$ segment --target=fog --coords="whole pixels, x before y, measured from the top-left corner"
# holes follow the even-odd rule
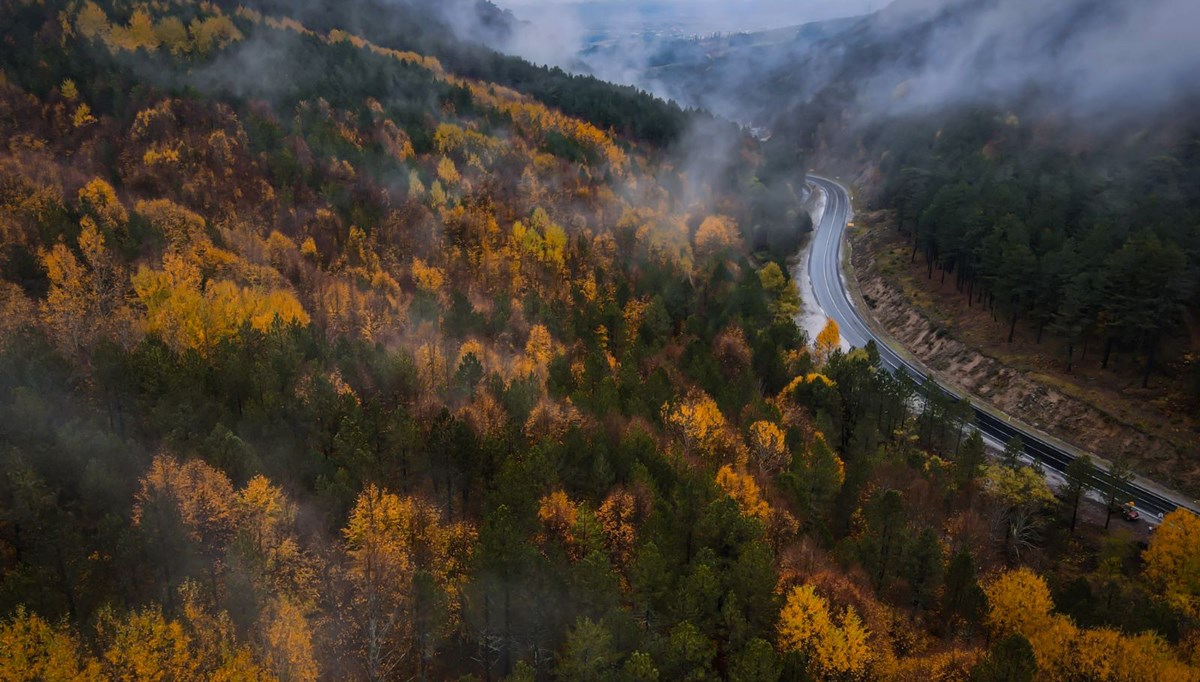
[[[644,30],[677,35],[697,35],[749,31],[764,31],[834,18],[868,13],[886,6],[886,0],[661,0],[648,2],[635,0],[594,0],[586,2],[574,2],[562,0],[533,0],[525,2],[499,2],[500,6],[511,11],[518,19],[539,25],[550,12],[554,21],[561,21],[564,16],[572,17],[586,32],[625,30],[640,31]]]
[[[925,24],[930,28],[899,62],[874,64],[858,95],[867,103],[881,105],[885,96],[901,107],[929,107],[962,100],[1008,98],[1035,90],[1052,98],[1051,107],[1073,114],[1140,113],[1159,108],[1198,89],[1196,74],[1200,64],[1200,44],[1195,41],[1196,26],[1200,26],[1200,4],[1192,0],[998,0],[905,0],[881,12],[872,24],[873,34],[884,40],[891,34],[906,39],[906,27]],[[901,92],[881,89],[900,86]]]
[[[636,86],[687,105],[702,106],[743,122],[762,122],[771,113],[804,104],[832,87],[863,116],[904,113],[975,101],[1006,102],[1035,99],[1046,111],[1086,119],[1110,120],[1142,115],[1182,101],[1200,90],[1200,42],[1194,39],[1200,21],[1200,1],[1183,0],[900,0],[882,9],[870,0],[785,2],[781,0],[670,1],[651,3],[611,0],[579,4],[552,0],[535,4],[502,3],[521,23],[501,48],[532,60]],[[775,30],[740,42],[715,38],[710,34],[773,29],[867,13],[862,19],[825,25],[811,34]]]
[[[540,64],[556,65],[574,72],[586,73],[614,82],[631,85],[690,106],[707,106],[712,103],[682,88],[670,78],[651,73],[653,68],[673,62],[674,53],[680,48],[719,35],[768,31],[813,22],[864,14],[882,6],[885,0],[661,0],[653,3],[628,0],[595,0],[590,2],[549,1],[537,2],[499,2],[518,19],[518,26],[511,38],[496,47]]]

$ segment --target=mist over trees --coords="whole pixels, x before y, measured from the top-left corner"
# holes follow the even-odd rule
[[[1001,677],[1034,664],[1047,679],[1195,678],[1189,648],[1197,628],[1193,525],[1173,514],[1143,554],[1131,540],[1101,540],[1095,519],[1079,519],[1069,543],[1074,506],[1059,505],[1039,473],[1017,461],[990,463],[961,403],[913,401],[917,386],[883,370],[874,347],[842,352],[836,324],[810,342],[794,323],[802,304],[787,264],[810,228],[797,146],[757,141],[733,127],[636,93],[495,57],[499,83],[459,72],[452,53],[412,48],[439,31],[428,3],[409,3],[404,24],[356,27],[377,5],[0,0],[0,407],[0,678],[105,680],[688,679],[784,680]],[[581,117],[555,105],[560,84],[583,110],[604,95],[612,106]]]
[[[1067,0],[1050,4],[1029,0],[898,0],[873,8],[854,3],[843,6],[844,18],[829,18],[816,11],[810,23],[728,35],[631,39],[589,46],[583,37],[553,63],[603,74],[694,106],[700,106],[737,120],[780,129],[797,117],[814,118],[834,128],[904,115],[928,115],[969,105],[996,105],[1027,115],[1063,117],[1085,125],[1135,124],[1167,113],[1166,120],[1188,109],[1200,93],[1192,75],[1200,62],[1200,54],[1186,28],[1199,19],[1195,5],[1185,0],[1152,0],[1138,4],[1124,0]],[[745,3],[727,3],[724,9],[736,24]],[[542,19],[544,29],[564,22],[554,13]]]
[[[357,0],[346,7],[335,7],[319,2],[282,2],[278,0],[254,0],[248,3],[227,3],[229,11],[241,5],[260,8],[263,12],[295,17],[314,31],[344,30],[382,45],[436,57],[447,69],[460,76],[498,84],[525,93],[565,113],[619,132],[622,136],[664,147],[680,140],[694,117],[711,118],[709,114],[684,109],[673,103],[662,102],[634,87],[618,87],[591,76],[569,73],[559,68],[543,68],[496,50],[509,42],[508,38],[518,29],[516,19],[487,2],[458,1],[434,4],[420,0]],[[412,26],[421,26],[423,30],[413,31]]]
[[[912,257],[923,259],[929,277],[952,278],[968,305],[985,305],[1010,321],[1009,341],[1018,320],[1031,326],[1039,342],[1050,338],[1062,345],[1061,361],[1068,370],[1090,349],[1094,360],[1107,367],[1116,351],[1137,354],[1143,366],[1143,387],[1149,382],[1165,339],[1182,332],[1186,312],[1200,301],[1200,164],[1195,133],[1188,134],[1164,155],[1140,158],[1125,166],[1105,165],[1101,168],[1037,142],[1017,118],[982,109],[952,120],[939,129],[914,121],[889,133],[888,154],[880,169],[885,179],[878,201],[895,208],[897,227],[912,243]]]
[[[1008,323],[1007,340],[1027,326],[1036,341],[1062,348],[1049,351],[1069,373],[1081,363],[1136,365],[1144,388],[1164,365],[1186,367],[1193,397],[1200,397],[1200,374],[1186,325],[1200,302],[1200,124],[1194,111],[1200,93],[1191,74],[1200,62],[1200,48],[1177,33],[1180,22],[1196,17],[1193,4],[1163,0],[1143,4],[1101,0],[1075,0],[1063,3],[940,0],[936,2],[898,2],[867,16],[748,36],[743,44],[732,38],[700,41],[712,63],[683,49],[679,63],[652,69],[653,77],[733,116],[764,125],[778,144],[796,149],[811,164],[854,174],[871,207],[894,210],[899,231],[912,243],[911,256],[926,263],[928,278],[952,279],[967,305],[983,305]]]

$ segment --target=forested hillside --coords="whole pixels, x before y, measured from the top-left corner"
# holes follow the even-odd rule
[[[954,54],[954,27],[981,23],[973,15],[995,18],[1008,3],[946,2],[942,11],[888,33],[886,16],[842,38],[849,46],[828,86],[795,109],[787,130],[807,154],[859,167],[867,207],[889,211],[914,260],[923,262],[929,292],[950,280],[961,295],[957,306],[941,306],[938,313],[952,320],[969,317],[971,307],[984,307],[1005,324],[985,353],[1003,356],[1015,339],[1025,344],[1012,352],[1020,369],[1038,373],[1052,390],[1064,387],[1125,429],[1155,440],[1153,447],[1133,452],[1115,445],[1091,449],[1103,458],[1133,460],[1143,473],[1192,492],[1200,479],[1195,443],[1200,434],[1200,369],[1196,329],[1200,300],[1200,123],[1194,108],[1200,93],[1191,82],[1172,84],[1168,76],[1194,49],[1177,44],[1175,62],[1145,59],[1107,79],[1105,61],[1079,68],[1088,44],[1110,35],[1113,53],[1140,54],[1154,38],[1137,27],[1124,34],[1094,29],[1128,4],[1083,0],[1045,10],[1051,20],[1023,39],[1025,57],[963,29],[978,51],[957,56],[944,70],[929,63],[940,51],[913,46],[940,44],[942,53]],[[1069,441],[1087,440],[1093,424],[1052,423],[1054,434]],[[1156,2],[1145,11],[1152,13],[1172,3]],[[1054,36],[1064,36],[1065,45],[1052,49]]]
[[[1177,7],[1171,0],[1155,0],[1140,8],[1114,0],[1076,0],[1048,5],[1020,0],[947,0],[933,3],[899,2],[808,48],[807,54],[765,76],[796,97],[777,119],[779,128],[803,151],[831,163],[850,162],[870,169],[863,177],[876,206],[896,210],[896,222],[933,274],[954,277],[964,296],[995,308],[1012,323],[1029,322],[1038,341],[1053,340],[1068,371],[1085,347],[1100,350],[1092,356],[1107,368],[1114,352],[1137,356],[1144,388],[1163,367],[1192,374],[1191,397],[1200,406],[1200,367],[1189,358],[1195,351],[1194,332],[1185,325],[1200,305],[1200,120],[1194,113],[1200,93],[1192,79],[1171,81],[1199,57],[1187,45],[1175,45],[1154,18],[1170,18]],[[1143,55],[1134,67],[1116,69],[1117,61]],[[1012,41],[996,39],[1005,28],[1012,29]]]
[[[784,680],[912,679],[1197,680],[1199,527],[1186,511],[1170,516],[1144,549],[1132,536],[1101,536],[1082,467],[1056,500],[1040,473],[1011,457],[989,463],[962,406],[911,401],[917,387],[882,371],[873,348],[843,353],[833,324],[810,344],[793,322],[801,303],[783,261],[803,239],[803,170],[791,147],[763,146],[736,130],[647,97],[491,55],[512,80],[394,42],[404,32],[436,34],[420,15],[398,33],[351,33],[354,2],[325,22],[285,5],[106,0],[0,0],[0,680],[338,680],[349,679]],[[604,95],[613,108],[589,116],[591,97]]]
[[[504,46],[516,28],[514,18],[486,0],[448,0],[440,3],[423,0],[358,0],[346,4],[295,3],[284,0],[252,0],[246,4],[230,1],[218,3],[231,11],[242,5],[255,7],[268,14],[282,14],[299,20],[307,27],[319,31],[345,30],[382,45],[435,57],[455,75],[496,83],[529,95],[569,115],[583,119],[631,138],[663,147],[680,141],[691,118],[705,115],[694,111],[686,112],[673,103],[664,103],[634,88],[613,85],[585,75],[568,74],[562,70],[537,67],[521,59],[495,51],[488,46]]]
[[[1052,4],[1028,0],[900,0],[869,16],[789,31],[745,38],[749,46],[674,67],[673,85],[768,127],[778,144],[794,147],[813,164],[856,184],[858,208],[881,212],[878,223],[909,244],[905,257],[926,267],[920,274],[895,265],[897,245],[887,238],[878,259],[892,263],[891,290],[944,336],[963,342],[971,354],[994,360],[1070,405],[1049,415],[1023,414],[1023,418],[1108,460],[1131,459],[1143,474],[1193,494],[1200,489],[1200,466],[1195,445],[1200,436],[1200,127],[1196,73],[1200,50],[1174,33],[1196,5],[1176,0],[1066,0]],[[996,406],[1012,414],[1019,410],[1012,402]],[[999,325],[974,312],[985,308]],[[1004,377],[990,377],[1003,391]],[[959,299],[947,300],[951,284]]]
[[[1107,369],[1116,353],[1136,359],[1143,389],[1162,374],[1190,373],[1189,402],[1200,406],[1200,366],[1193,362],[1195,313],[1200,307],[1200,137],[1195,128],[1169,132],[1164,139],[1137,139],[1148,151],[1114,141],[1107,150],[1076,153],[1038,137],[1071,134],[1052,126],[1031,130],[1014,114],[986,108],[954,115],[937,128],[911,121],[886,132],[888,152],[880,164],[883,180],[878,201],[895,209],[898,228],[911,240],[913,258],[923,258],[930,277],[953,277],[967,305],[986,304],[1009,321],[1009,342],[1019,321],[1028,324],[1039,343],[1045,340],[1062,349],[1056,354],[1068,373],[1077,362],[1098,362]]]

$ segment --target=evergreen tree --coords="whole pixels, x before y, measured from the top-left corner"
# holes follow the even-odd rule
[[[1071,517],[1070,532],[1074,533],[1076,526],[1079,506],[1081,501],[1095,485],[1095,468],[1089,455],[1082,455],[1073,460],[1064,470],[1067,485],[1065,498],[1071,510]]]

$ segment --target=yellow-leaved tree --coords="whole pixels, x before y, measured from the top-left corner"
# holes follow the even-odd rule
[[[770,296],[769,305],[774,319],[781,322],[791,322],[800,311],[800,297],[793,280],[788,278],[778,264],[772,261],[762,268],[758,273],[762,287]]]
[[[398,496],[385,492],[373,485],[368,485],[358,497],[344,532],[349,560],[349,574],[354,590],[353,613],[364,666],[370,679],[380,679],[394,675],[404,658],[408,632],[412,577],[414,572],[413,550],[404,530],[414,510],[412,501],[407,504]]]
[[[548,367],[554,352],[553,340],[549,331],[544,325],[538,324],[531,327],[525,347],[525,358],[531,370],[544,379],[548,371]]]
[[[120,616],[111,610],[103,610],[98,618],[97,630],[104,647],[101,659],[105,680],[238,680],[266,682],[276,679],[257,663],[249,647],[239,641],[228,613],[214,611],[204,604],[194,583],[185,583],[180,590],[183,603],[181,619],[170,619],[155,605]]]
[[[788,466],[791,454],[787,448],[784,432],[773,422],[762,420],[752,424],[750,428],[750,450],[754,461],[762,472],[768,474],[777,473]]]
[[[6,281],[0,283],[0,349],[18,338],[17,333],[21,330],[32,325],[36,319],[36,306],[25,294],[19,285]]]
[[[1184,509],[1179,509],[1166,516],[1151,538],[1149,547],[1144,554],[1147,576],[1159,589],[1170,605],[1193,620],[1200,619],[1200,517]]]
[[[686,397],[673,405],[667,404],[662,407],[663,419],[682,445],[685,453],[697,455],[709,461],[736,460],[745,456],[744,448],[730,431],[727,421],[715,401],[703,391],[695,389],[688,392]]]
[[[98,661],[83,656],[83,650],[75,634],[62,625],[53,625],[36,614],[26,611],[24,607],[17,607],[14,613],[0,623],[0,680],[11,681],[55,680],[85,682],[103,680]]]
[[[163,679],[178,680],[199,678],[200,664],[192,648],[192,640],[179,621],[167,620],[159,607],[150,607],[121,618],[110,611],[101,614],[97,628],[101,638],[106,644],[103,656],[105,667],[109,672],[125,671],[125,680],[150,680]]]
[[[762,499],[760,489],[751,475],[737,472],[730,465],[724,465],[718,471],[716,477],[716,484],[738,504],[739,509],[743,515],[766,522],[771,514],[771,509],[768,503]]]
[[[421,671],[430,654],[430,618],[417,602],[413,581],[418,570],[428,573],[445,595],[450,618],[455,620],[458,609],[458,595],[466,579],[466,565],[474,531],[464,524],[443,524],[436,508],[421,499],[395,495],[370,484],[359,494],[343,534],[345,538],[348,574],[353,590],[352,602],[344,614],[349,619],[364,667],[370,679],[389,679],[406,670]]]
[[[165,47],[175,56],[182,55],[190,49],[189,39],[186,28],[178,17],[169,16],[164,18],[155,24],[154,30],[160,44]]]
[[[208,239],[205,233],[205,221],[201,216],[167,199],[158,199],[149,201],[139,201],[135,206],[136,213],[144,218],[165,237],[168,245],[173,250],[182,251],[195,244],[208,244]]]
[[[57,344],[63,351],[75,355],[91,347],[98,338],[124,339],[132,323],[132,314],[125,302],[125,294],[128,284],[125,271],[106,247],[104,238],[95,220],[88,215],[82,219],[78,245],[82,261],[61,241],[47,251],[43,251],[40,258],[50,282],[50,289],[41,307],[42,318]]]
[[[448,157],[443,157],[439,162],[437,170],[437,174],[440,180],[446,185],[450,187],[456,186],[461,181],[461,176],[453,160]]]
[[[99,178],[94,178],[78,191],[78,199],[85,213],[93,218],[100,227],[110,230],[116,229],[128,222],[128,213],[119,200],[114,189],[110,184]]]
[[[1005,541],[1011,551],[1018,554],[1034,545],[1038,525],[1036,515],[1040,509],[1054,501],[1054,496],[1042,474],[1030,467],[1013,468],[999,464],[984,467],[983,485],[985,493],[997,502],[996,509],[998,516],[1006,524]]]
[[[148,12],[143,8],[139,8],[133,12],[127,27],[114,27],[111,34],[111,38],[114,45],[124,50],[133,51],[140,49],[151,51],[157,50],[161,42],[159,35],[155,30],[153,21]]]
[[[215,49],[221,49],[232,43],[243,39],[243,35],[227,16],[213,16],[205,18],[195,18],[189,25],[189,31],[192,39],[191,43],[194,49],[202,54],[206,54]]]
[[[814,345],[814,358],[819,366],[823,366],[840,346],[841,342],[840,329],[837,323],[832,318],[828,318],[826,324],[818,335]]]
[[[78,88],[75,82],[71,79],[64,79],[60,86],[60,93],[64,99],[71,101],[75,101],[79,96]]]
[[[739,244],[739,234],[737,225],[733,219],[727,216],[715,215],[704,219],[697,230],[694,238],[696,259],[697,263],[701,264],[713,257],[717,257],[734,248]]]
[[[91,110],[89,104],[80,102],[77,106],[73,115],[72,121],[74,128],[81,128],[97,121]]]
[[[847,608],[836,623],[826,602],[810,584],[791,588],[779,618],[777,633],[779,647],[786,652],[797,652],[807,655],[809,672],[818,680],[866,679],[874,656],[868,642],[868,633],[853,608]]]
[[[410,271],[415,284],[419,290],[436,296],[442,289],[445,283],[445,273],[442,269],[428,265],[424,260],[414,257],[412,261]]]
[[[311,567],[305,561],[293,527],[295,507],[280,488],[261,475],[256,475],[236,494],[233,504],[237,530],[238,545],[243,563],[248,573],[266,588],[282,589],[294,595],[312,591]]]
[[[1053,502],[1055,498],[1046,481],[1045,477],[1032,468],[1028,467],[1013,468],[1000,465],[991,465],[984,468],[983,484],[987,494],[1006,507],[1039,507]]]
[[[1200,680],[1200,671],[1179,659],[1162,638],[1150,632],[1129,636],[1107,628],[1079,628],[1068,617],[1052,613],[1054,606],[1045,580],[1028,568],[1022,567],[1000,574],[985,589],[988,601],[987,624],[993,636],[997,638],[1016,633],[1028,639],[1033,648],[1039,671],[1039,678],[1053,682],[1084,680],[1091,682],[1115,682],[1127,680]]]
[[[77,30],[86,38],[96,38],[107,41],[112,31],[112,27],[104,10],[91,0],[86,0],[79,9],[75,22]]]
[[[262,332],[268,330],[278,321],[284,324],[308,324],[310,318],[295,296],[287,290],[243,287],[232,281],[220,280],[203,283],[198,266],[189,256],[170,254],[164,255],[162,271],[142,266],[132,279],[135,292],[146,309],[146,331],[158,335],[176,350],[194,350],[205,356],[222,341],[235,335],[244,324]]]
[[[1015,633],[1027,635],[1050,626],[1053,604],[1049,590],[1044,580],[1030,569],[1022,567],[1002,574],[986,588],[988,603],[987,623],[996,639]]]

